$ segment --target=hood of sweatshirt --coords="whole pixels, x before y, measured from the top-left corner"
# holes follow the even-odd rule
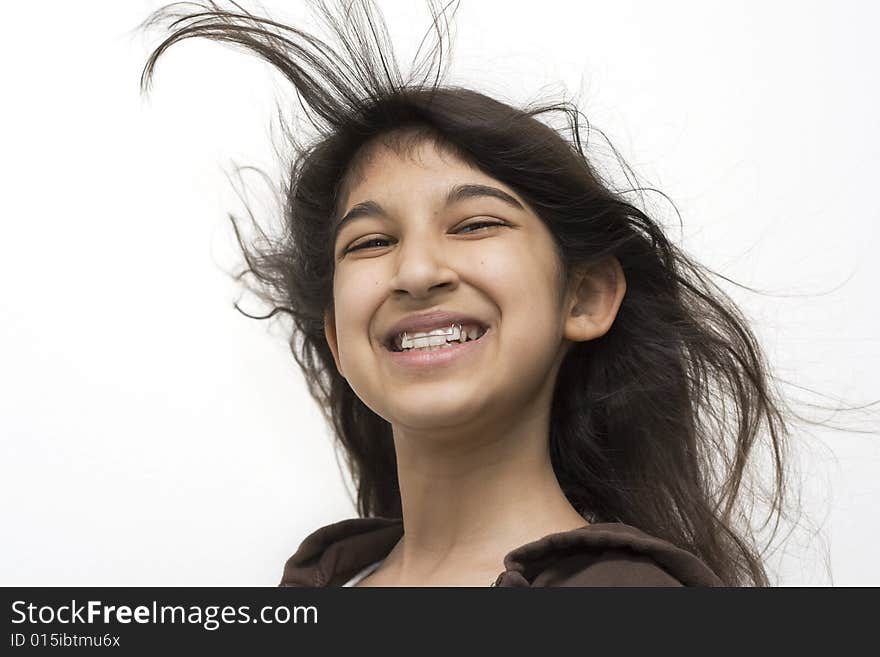
[[[597,523],[576,529],[548,535],[510,551],[503,559],[505,569],[491,585],[502,587],[584,586],[724,586],[721,581],[706,564],[689,552],[624,523]],[[341,586],[368,565],[385,558],[403,535],[402,519],[378,518],[346,519],[320,528],[305,538],[297,550],[286,562],[280,587],[326,587]]]

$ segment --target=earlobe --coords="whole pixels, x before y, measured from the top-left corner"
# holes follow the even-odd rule
[[[326,310],[324,317],[324,331],[326,340],[333,356],[336,367],[340,374],[344,377],[340,363],[338,351],[338,346],[334,314],[332,310]]]
[[[625,274],[617,258],[610,256],[589,267],[583,268],[575,273],[569,289],[568,312],[565,324],[565,337],[570,340],[580,342],[596,339],[607,333],[615,319],[626,292]]]

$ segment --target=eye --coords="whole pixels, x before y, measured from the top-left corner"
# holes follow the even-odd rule
[[[498,226],[506,226],[506,223],[498,221],[480,221],[468,224],[455,231],[461,234],[461,232],[470,233],[474,232],[483,228]]]
[[[389,241],[388,239],[379,237],[374,237],[355,244],[345,249],[344,254],[359,250],[370,248],[379,248]]]

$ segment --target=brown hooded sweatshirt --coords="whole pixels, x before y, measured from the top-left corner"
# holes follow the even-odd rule
[[[693,554],[623,523],[597,523],[569,531],[551,534],[510,551],[504,558],[505,569],[491,585],[500,587],[597,586],[723,586],[721,580]],[[340,587],[367,566],[385,558],[403,535],[403,520],[387,518],[351,518],[322,527],[305,538],[297,550],[286,562],[280,587]]]

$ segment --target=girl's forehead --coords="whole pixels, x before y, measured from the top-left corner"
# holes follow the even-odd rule
[[[446,169],[453,171],[476,170],[471,164],[465,161],[453,146],[437,140],[424,137],[414,138],[402,143],[398,140],[392,141],[376,141],[369,144],[356,154],[348,168],[347,176],[351,179],[351,189],[368,181],[372,178],[380,177],[388,174],[392,167],[396,173],[422,173],[427,170]]]
[[[473,182],[489,183],[502,188],[506,186],[461,157],[452,146],[430,139],[424,138],[416,142],[409,143],[402,147],[395,143],[375,142],[366,147],[354,157],[340,185],[339,210],[344,212],[347,206],[363,201],[368,196],[387,194],[391,184],[403,190],[408,190],[408,183],[417,183],[422,190],[426,187],[436,188],[438,195],[454,184]]]

